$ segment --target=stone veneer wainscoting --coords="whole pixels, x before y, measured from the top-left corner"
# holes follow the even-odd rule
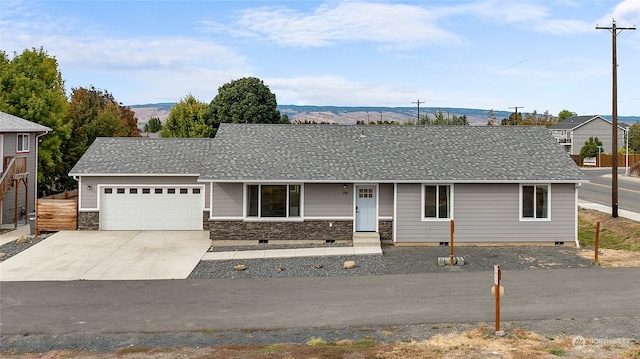
[[[99,230],[99,212],[78,212],[78,230]]]
[[[321,221],[315,220],[300,222],[260,222],[228,221],[210,220],[210,239],[215,240],[255,240],[253,241],[265,240],[352,240],[353,230],[353,221]]]

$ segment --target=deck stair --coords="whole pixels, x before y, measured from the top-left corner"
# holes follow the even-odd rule
[[[14,185],[14,181],[24,178],[29,174],[27,174],[26,157],[6,157],[3,159],[4,163],[4,171],[0,175],[0,201],[3,201],[5,196]]]

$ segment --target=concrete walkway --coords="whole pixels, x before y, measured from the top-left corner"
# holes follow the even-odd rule
[[[21,235],[27,236],[30,232],[30,228],[29,225],[23,225],[21,226],[20,226],[15,230],[2,234],[0,234],[0,246],[18,239]]]
[[[382,250],[380,246],[337,247],[315,248],[300,248],[284,249],[262,250],[233,251],[221,252],[208,252],[203,255],[202,260],[226,260],[243,259],[266,258],[280,258],[303,257],[330,256],[372,255],[382,255]]]

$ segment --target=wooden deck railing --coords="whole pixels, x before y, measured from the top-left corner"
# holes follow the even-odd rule
[[[16,176],[27,175],[27,157],[8,157],[3,158],[4,165],[3,168],[4,170],[0,178],[0,201],[4,200],[4,197],[11,188],[14,180]]]

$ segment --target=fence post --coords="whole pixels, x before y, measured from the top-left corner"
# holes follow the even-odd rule
[[[596,226],[595,236],[594,247],[594,265],[598,265],[598,255],[599,239],[600,225],[600,221],[597,221]]]

